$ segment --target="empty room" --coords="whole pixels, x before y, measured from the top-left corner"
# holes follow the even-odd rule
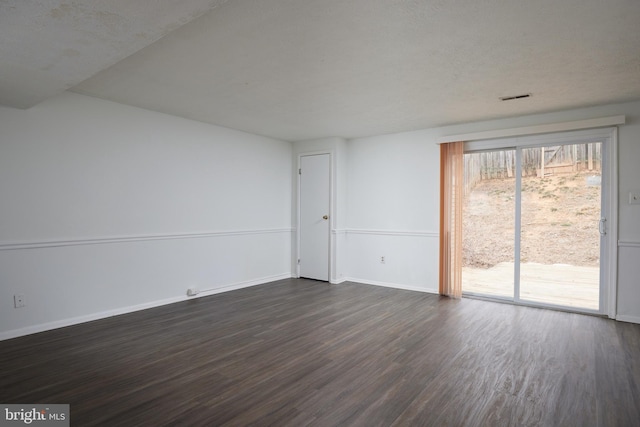
[[[163,425],[394,426],[631,426],[640,420],[640,166],[640,18],[638,0],[488,1],[285,0],[69,1],[8,0],[0,3],[0,425],[155,426]]]

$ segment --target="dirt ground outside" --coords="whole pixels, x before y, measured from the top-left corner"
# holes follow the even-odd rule
[[[600,180],[592,173],[572,173],[544,177],[522,177],[522,218],[521,263],[564,264],[579,266],[599,266],[599,226],[601,185],[593,185]],[[490,268],[501,262],[514,262],[515,188],[515,178],[481,180],[465,200],[463,219],[463,267]]]

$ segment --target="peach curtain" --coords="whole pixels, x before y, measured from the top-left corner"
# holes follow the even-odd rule
[[[457,298],[462,296],[462,212],[463,194],[463,168],[464,142],[459,142],[440,144],[441,155],[440,162],[440,239],[439,294]]]

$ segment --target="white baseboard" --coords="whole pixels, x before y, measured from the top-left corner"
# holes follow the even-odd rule
[[[202,290],[199,291],[198,295],[191,297],[187,297],[184,299],[192,299],[216,294],[249,287],[263,284],[279,280],[287,279],[293,276],[289,273],[283,273],[285,274],[276,275],[248,281],[235,283],[228,285],[210,289]]]
[[[184,296],[178,296],[161,300],[114,309],[86,315],[69,318],[30,326],[18,329],[2,332],[0,332],[0,341],[60,328],[124,314],[178,302],[188,299],[186,295]]]
[[[640,317],[636,316],[622,315],[617,315],[615,319],[618,321],[628,322],[631,323],[640,324]]]
[[[149,302],[90,314],[26,327],[8,331],[0,332],[0,341],[60,328],[129,313],[184,301],[239,289],[263,284],[292,277],[290,273],[286,273],[278,275],[265,277],[248,281],[231,284],[217,288],[200,291],[198,295],[191,297],[184,295]]]
[[[342,281],[346,281],[358,283],[370,285],[379,286],[398,289],[405,290],[420,292],[434,294],[439,294],[438,289],[434,289],[424,288],[413,286],[401,284],[392,283],[388,282],[374,281],[365,279],[351,278],[347,278]]]

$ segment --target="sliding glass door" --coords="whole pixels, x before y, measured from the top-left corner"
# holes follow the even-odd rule
[[[549,142],[531,146],[466,152],[465,157],[465,199],[463,211],[463,293],[510,300],[527,304],[564,307],[584,311],[601,311],[601,276],[600,272],[601,244],[605,226],[602,213],[602,173],[605,166],[602,143],[589,141],[566,143]]]

